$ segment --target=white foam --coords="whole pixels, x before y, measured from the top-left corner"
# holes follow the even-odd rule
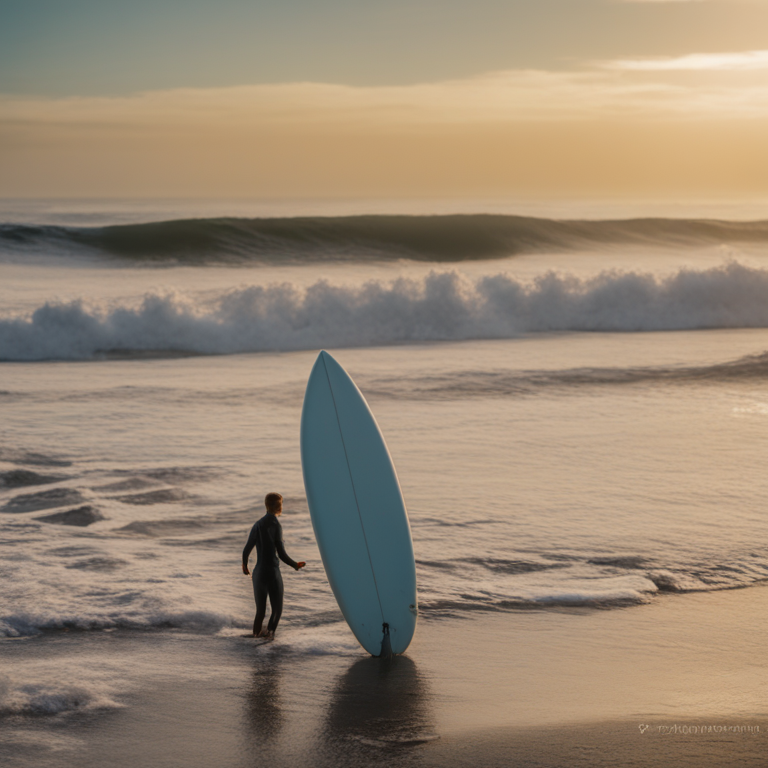
[[[127,562],[114,572],[100,572],[94,580],[94,573],[66,567],[73,558],[46,558],[47,546],[32,546],[32,557],[4,570],[4,597],[0,612],[0,637],[30,636],[46,631],[69,629],[79,630],[177,628],[208,632],[234,625],[239,603],[228,594],[225,598],[213,588],[200,587],[202,579],[172,578],[179,568],[177,563],[153,559],[151,567],[140,561]],[[104,546],[103,554],[108,557],[116,550],[113,544]],[[46,541],[55,540],[55,530]],[[130,556],[125,551],[123,560]]]
[[[526,282],[502,273],[473,280],[453,271],[434,271],[424,278],[375,281],[356,286],[340,286],[321,281],[305,289],[289,283],[241,288],[205,300],[174,292],[146,294],[136,305],[108,306],[83,300],[43,304],[30,315],[11,315],[0,321],[0,360],[88,359],[104,351],[182,350],[210,354],[378,345],[410,341],[509,338],[525,333],[545,331],[651,331],[707,328],[768,327],[768,270],[732,263],[701,271],[685,269],[665,278],[638,272],[604,272],[588,280],[553,272]]]
[[[46,631],[66,629],[97,630],[116,628],[130,629],[179,628],[203,631],[215,631],[232,624],[232,615],[203,610],[174,610],[172,606],[159,605],[151,606],[152,596],[146,600],[141,600],[139,605],[130,610],[122,609],[117,605],[108,606],[101,610],[97,608],[91,609],[81,604],[75,607],[72,603],[59,605],[51,605],[10,612],[0,617],[0,637],[20,637],[34,635]],[[117,604],[119,596],[115,595],[111,597]]]
[[[15,676],[0,675],[0,715],[18,714],[55,715],[72,712],[119,708],[125,706],[113,697],[118,689],[116,680],[108,681],[107,676],[92,669],[81,668],[25,665],[23,681]]]
[[[280,628],[276,642],[265,646],[263,650],[268,652],[275,651],[282,653],[288,652],[300,655],[336,655],[347,656],[364,652],[345,622],[336,622],[331,624],[299,628],[290,625]],[[243,638],[247,640],[253,640],[252,635],[243,633],[243,628],[224,628],[217,633],[219,637],[230,638]]]
[[[303,655],[338,655],[345,656],[365,653],[345,622],[339,622],[333,624],[297,629],[291,629],[280,633],[279,644],[274,646],[295,653]]]

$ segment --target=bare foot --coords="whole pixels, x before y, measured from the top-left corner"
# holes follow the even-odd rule
[[[262,629],[256,636],[259,637],[268,637],[270,633],[266,630]]]

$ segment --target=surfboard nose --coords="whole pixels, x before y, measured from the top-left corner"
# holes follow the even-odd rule
[[[326,350],[321,350],[315,359],[310,376],[310,380],[317,370],[327,371],[328,365],[335,361],[331,355]]]

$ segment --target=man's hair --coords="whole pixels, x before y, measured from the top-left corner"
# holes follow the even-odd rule
[[[283,498],[281,494],[277,493],[268,493],[265,498],[265,504],[266,508],[270,511],[274,509],[282,502]]]

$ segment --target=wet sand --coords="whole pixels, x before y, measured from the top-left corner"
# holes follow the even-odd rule
[[[747,726],[740,720],[731,721],[717,720],[717,727],[724,730],[716,733],[700,731],[707,725],[698,720],[676,723],[678,730],[674,731],[668,721],[661,722],[651,719],[642,733],[635,722],[610,722],[525,729],[519,728],[497,729],[448,737],[422,762],[424,766],[450,765],[459,768],[479,767],[488,768],[515,766],[535,768],[605,768],[619,766],[623,768],[701,768],[730,766],[765,767],[768,740],[763,727],[759,733],[743,731]]]
[[[119,653],[136,675],[122,682],[112,697],[119,706],[53,715],[6,714],[0,721],[0,742],[6,767],[199,766],[361,766],[365,765],[444,766],[765,766],[768,747],[768,677],[763,646],[768,626],[768,589],[762,586],[727,592],[661,596],[648,606],[609,610],[520,611],[422,622],[408,655],[388,662],[358,654],[299,654],[289,611],[278,643],[256,650],[249,638],[162,632],[62,633],[24,640],[2,640],[3,674],[12,673],[14,662],[65,656],[93,668]]]

